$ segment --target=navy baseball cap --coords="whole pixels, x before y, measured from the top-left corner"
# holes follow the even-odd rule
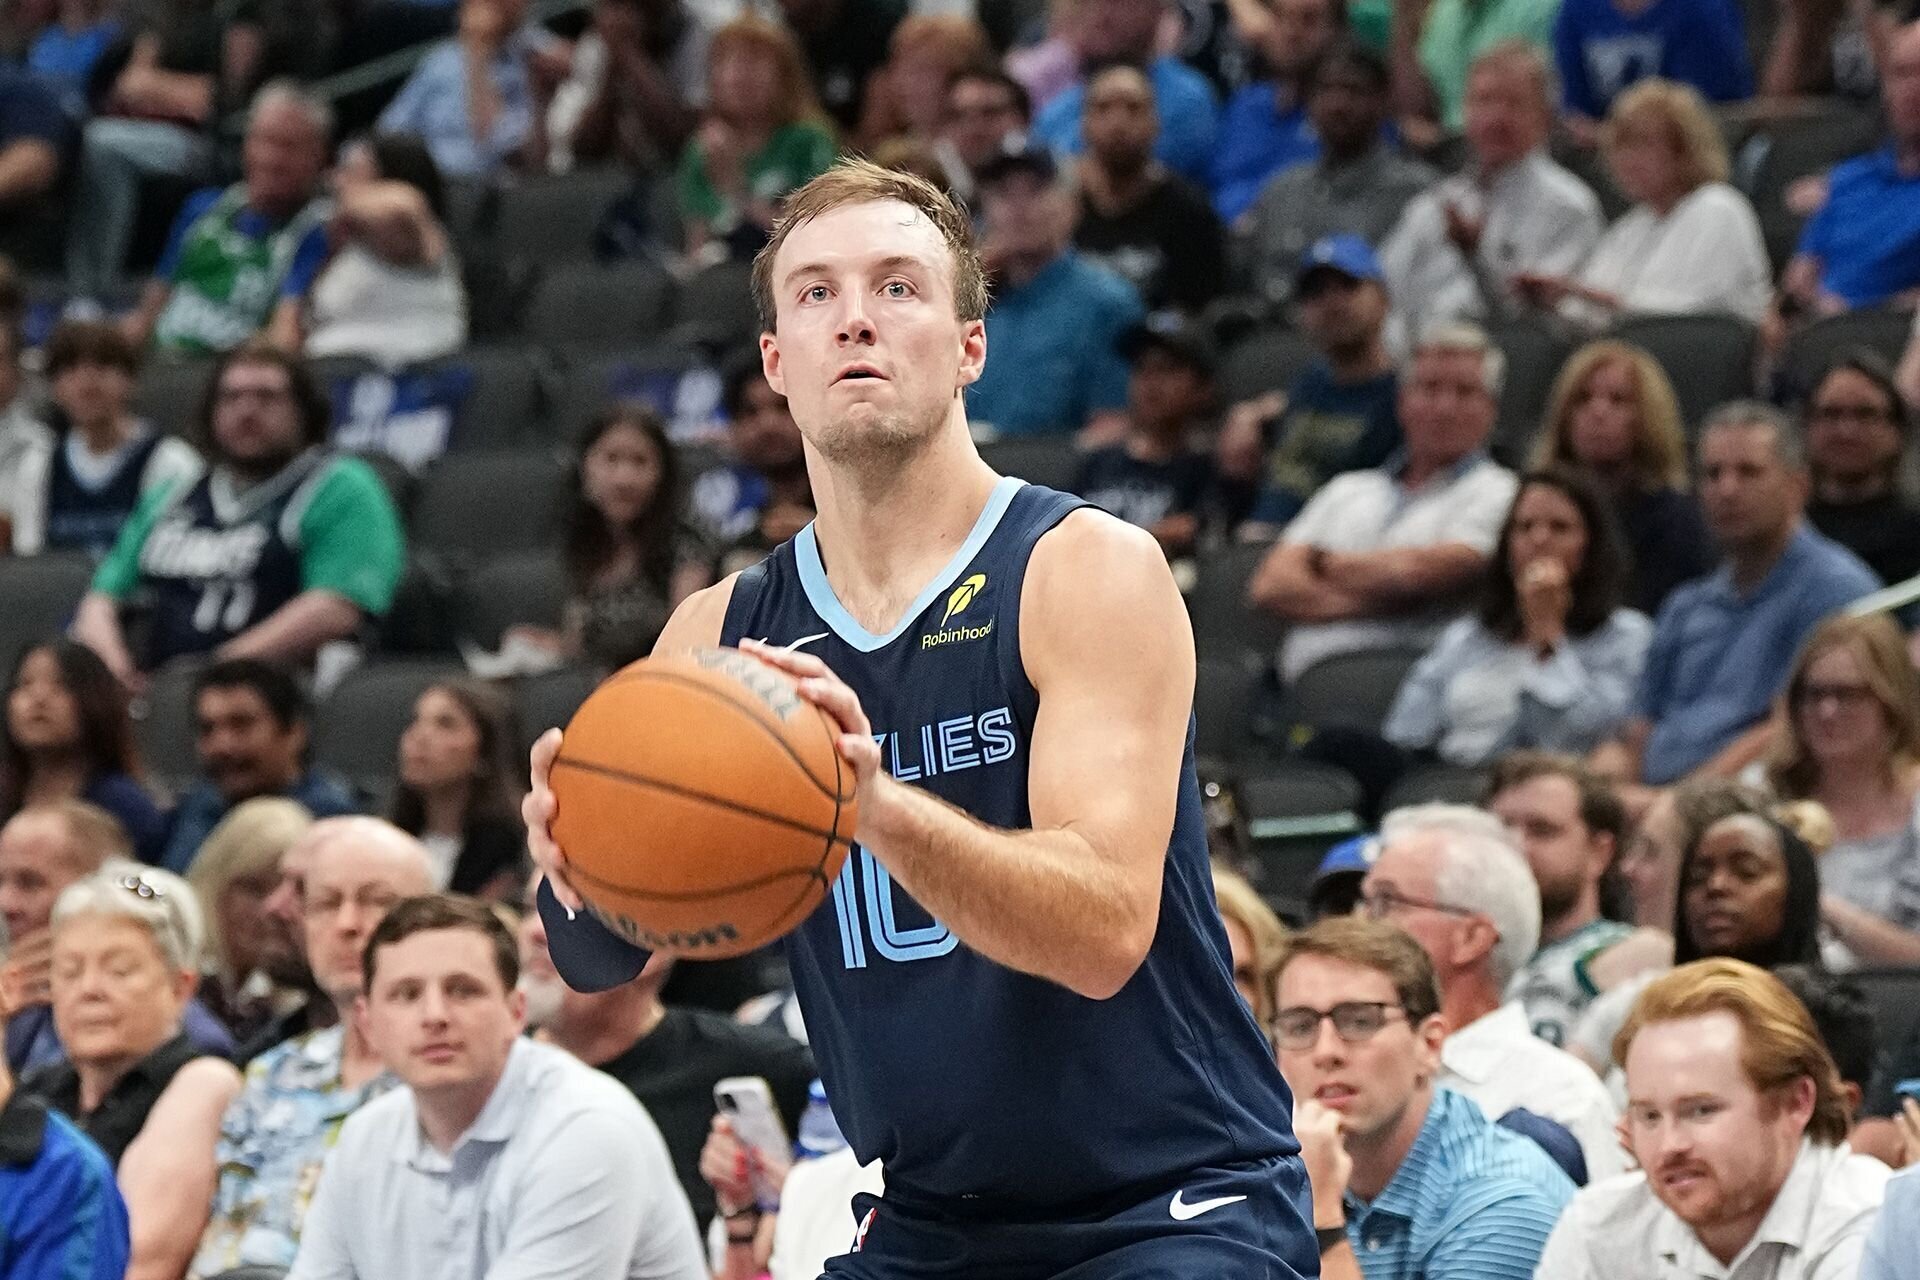
[[[1311,245],[1303,255],[1295,277],[1297,286],[1318,271],[1334,271],[1354,281],[1384,282],[1384,273],[1372,249],[1363,238],[1350,232],[1324,237]]]
[[[545,928],[549,955],[561,979],[577,992],[594,993],[621,986],[639,976],[653,953],[626,941],[586,910],[571,915],[559,901],[544,876],[536,890],[536,905]]]

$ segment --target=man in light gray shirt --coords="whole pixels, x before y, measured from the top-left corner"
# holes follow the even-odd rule
[[[1920,1165],[1907,1169],[1888,1182],[1881,1213],[1868,1239],[1858,1280],[1920,1280]]]
[[[407,898],[389,911],[369,939],[359,1016],[388,1069],[406,1085],[363,1107],[347,1121],[321,1176],[289,1280],[708,1280],[693,1217],[657,1128],[625,1088],[557,1049],[523,1039],[524,999],[516,990],[519,948],[513,935],[485,904],[447,894]]]

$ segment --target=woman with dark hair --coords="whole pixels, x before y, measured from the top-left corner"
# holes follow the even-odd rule
[[[77,798],[97,805],[119,819],[143,861],[157,856],[166,826],[156,806],[142,785],[126,690],[93,651],[70,640],[59,639],[29,648],[14,669],[8,692],[3,736],[0,741],[0,822],[27,806]]]
[[[582,439],[564,526],[563,561],[571,595],[562,634],[519,626],[514,633],[528,642],[586,660],[602,669],[615,669],[647,655],[675,606],[712,581],[711,557],[699,536],[685,520],[685,491],[679,457],[658,414],[640,405],[624,404],[599,414]]]
[[[1682,965],[1706,956],[1729,956],[1766,968],[1789,964],[1820,965],[1820,881],[1815,855],[1800,836],[1772,816],[1741,813],[1719,819],[1702,830],[1683,854],[1679,875],[1680,895],[1675,924],[1674,964]]]
[[[1806,508],[1807,519],[1821,532],[1855,552],[1886,584],[1898,583],[1920,572],[1920,508],[1900,487],[1900,472],[1910,436],[1910,412],[1892,369],[1876,351],[1861,349],[1847,353],[1824,371],[1804,409],[1806,450],[1812,478],[1812,492]]]
[[[1407,677],[1385,722],[1384,735],[1399,748],[1434,751],[1449,763],[1474,767],[1523,746],[1581,754],[1604,740],[1628,718],[1652,629],[1647,617],[1621,605],[1626,574],[1620,539],[1607,500],[1593,482],[1569,468],[1551,464],[1524,476],[1501,535],[1478,612],[1449,626]]]
[[[518,815],[518,726],[511,702],[495,687],[471,679],[452,679],[431,686],[418,697],[412,721],[399,739],[398,784],[391,811],[394,824],[419,838],[433,857],[437,888],[497,900],[511,900],[520,893],[526,874],[525,829]]]
[[[388,367],[430,360],[458,351],[467,341],[467,308],[461,270],[445,226],[445,193],[441,175],[424,143],[411,135],[375,134],[344,146],[334,172],[335,213],[329,228],[332,256],[316,280],[303,313],[298,301],[282,302],[274,317],[272,335],[290,350],[301,350],[301,332],[307,356],[363,356]]]

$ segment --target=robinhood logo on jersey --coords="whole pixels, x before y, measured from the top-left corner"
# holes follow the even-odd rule
[[[989,618],[980,626],[967,626],[963,618],[956,627],[947,625],[965,612],[988,583],[984,574],[973,574],[964,579],[947,597],[947,605],[938,629],[921,637],[921,646],[923,650],[946,645],[984,639],[992,633],[994,620]]]

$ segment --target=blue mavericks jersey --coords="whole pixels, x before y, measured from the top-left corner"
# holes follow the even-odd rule
[[[879,862],[856,845],[826,902],[788,939],[789,958],[814,1053],[840,1125],[861,1162],[882,1159],[890,1189],[944,1201],[977,1197],[980,1211],[1046,1211],[1096,1203],[1123,1189],[1174,1187],[1187,1171],[1291,1155],[1290,1099],[1263,1036],[1232,985],[1228,946],[1213,895],[1190,728],[1154,941],[1142,967],[1116,997],[1100,1002],[989,961],[967,948],[902,890]],[[999,483],[965,545],[887,636],[870,635],[839,605],[826,578],[811,526],[738,579],[725,620],[723,644],[754,638],[785,646],[801,640],[858,694],[882,744],[883,768],[999,828],[1029,828],[1028,757],[1039,697],[1024,673],[1018,638],[1022,580],[1035,542],[1082,502],[1009,477]]]

